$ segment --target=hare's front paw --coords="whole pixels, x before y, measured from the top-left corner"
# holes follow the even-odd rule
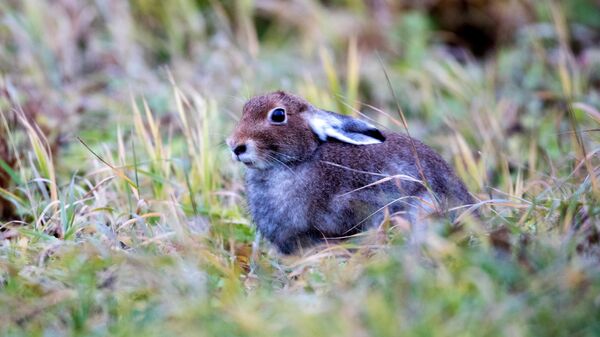
[[[292,235],[286,238],[279,238],[272,241],[277,247],[280,252],[287,255],[296,253],[303,248],[307,248],[312,246],[321,240],[309,234],[295,234],[297,235]]]

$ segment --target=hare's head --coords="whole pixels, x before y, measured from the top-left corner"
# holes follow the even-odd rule
[[[357,119],[318,109],[300,97],[280,91],[271,93],[251,98],[244,106],[242,116],[232,135],[227,141],[234,158],[251,168],[266,169],[279,164],[305,161],[309,158],[321,143],[332,139],[342,142],[357,145],[363,145],[380,143],[386,139],[374,126]]]

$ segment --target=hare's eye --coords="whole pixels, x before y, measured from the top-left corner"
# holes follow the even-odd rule
[[[286,111],[282,108],[275,108],[269,112],[268,118],[271,123],[274,124],[285,124],[287,120]]]

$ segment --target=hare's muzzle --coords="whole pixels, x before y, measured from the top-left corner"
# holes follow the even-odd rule
[[[239,161],[243,163],[249,167],[253,167],[257,163],[258,159],[255,145],[253,141],[249,140],[242,142],[237,142],[229,138],[228,143],[233,159]]]
[[[233,154],[237,156],[241,155],[245,153],[247,149],[247,147],[245,144],[241,144],[236,146],[232,149]]]

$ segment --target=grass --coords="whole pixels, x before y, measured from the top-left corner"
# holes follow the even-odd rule
[[[535,21],[523,27],[511,43],[499,46],[487,59],[456,61],[439,41],[433,18],[420,9],[392,13],[394,21],[375,38],[361,35],[376,21],[361,1],[344,1],[326,6],[318,2],[293,2],[307,19],[298,21],[265,1],[64,1],[51,2],[0,2],[0,68],[2,72],[0,112],[0,198],[4,201],[0,240],[0,335],[5,336],[213,336],[326,336],[330,335],[371,336],[595,336],[600,334],[599,201],[599,50],[592,44],[576,54],[569,45],[574,24],[591,27],[585,0],[566,5],[551,1],[537,2]],[[450,231],[447,223],[430,221],[422,245],[411,244],[409,229],[386,222],[380,228],[342,244],[315,248],[292,257],[279,256],[266,242],[258,240],[244,205],[243,169],[230,160],[224,141],[248,96],[280,88],[301,94],[319,107],[370,118],[381,127],[411,134],[436,148],[453,166],[480,202],[482,221],[465,220],[465,231]]]

